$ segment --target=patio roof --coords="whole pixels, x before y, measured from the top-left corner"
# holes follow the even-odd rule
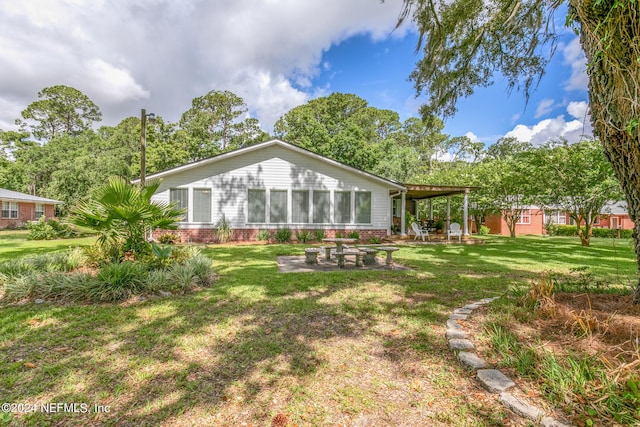
[[[406,197],[412,199],[417,200],[428,199],[438,197],[449,196],[457,194],[464,194],[481,187],[467,186],[454,186],[432,185],[410,184],[403,184],[407,190]]]

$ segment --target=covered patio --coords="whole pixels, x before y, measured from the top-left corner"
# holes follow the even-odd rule
[[[435,198],[446,197],[446,212],[444,220],[445,230],[448,229],[451,222],[451,196],[463,194],[463,208],[462,217],[463,237],[470,237],[468,208],[469,204],[468,197],[471,191],[480,188],[472,186],[454,186],[411,184],[403,184],[406,190],[390,195],[390,206],[391,222],[388,234],[391,234],[391,228],[393,224],[393,219],[399,217],[400,227],[400,236],[407,236],[407,226],[411,225],[406,223],[406,212],[408,211],[413,214],[416,218],[419,218],[418,205],[418,201],[427,200],[431,200]],[[430,203],[429,212],[429,219],[433,221],[433,208]],[[409,204],[412,209],[408,210]]]

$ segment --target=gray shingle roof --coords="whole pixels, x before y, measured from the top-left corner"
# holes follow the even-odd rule
[[[62,204],[62,201],[39,197],[27,194],[5,189],[0,188],[0,200],[14,201],[19,202],[41,203],[52,204]]]

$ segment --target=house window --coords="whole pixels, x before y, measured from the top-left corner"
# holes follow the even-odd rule
[[[266,222],[266,190],[253,190],[248,190],[248,222],[253,223],[262,223]]]
[[[330,195],[329,191],[313,191],[313,223],[330,223]]]
[[[519,219],[516,223],[517,224],[530,224],[530,210],[528,209],[523,209],[520,214]]]
[[[44,204],[40,204],[36,203],[35,206],[35,219],[38,219],[45,215],[45,211]]]
[[[397,217],[401,216],[401,199],[393,199],[392,202],[392,216]]]
[[[620,228],[619,219],[619,218],[615,216],[611,216],[610,219],[610,228],[612,229],[616,229]]]
[[[566,224],[566,214],[564,211],[556,210],[557,211],[552,211],[547,215],[546,222],[563,225]]]
[[[270,223],[287,223],[287,190],[270,190]]]
[[[355,205],[356,223],[371,223],[371,192],[355,192]]]
[[[1,214],[2,218],[18,219],[18,206],[17,202],[13,202],[3,201],[2,204],[2,210]]]
[[[309,223],[309,191],[292,191],[292,223]]]
[[[351,223],[351,193],[349,192],[336,191],[334,194],[335,203],[334,201],[334,219],[335,223]]]
[[[187,216],[186,211],[188,208],[188,189],[170,189],[170,202],[174,202],[177,208],[185,210],[185,214],[181,218],[182,221],[187,221]]]
[[[597,215],[594,221],[593,225],[598,226],[602,225],[601,224],[601,216],[599,215]]]
[[[193,222],[211,222],[211,189],[193,189]]]

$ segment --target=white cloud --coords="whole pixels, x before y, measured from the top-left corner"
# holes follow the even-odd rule
[[[463,135],[470,139],[473,142],[481,142],[479,137],[475,134],[472,132],[470,131]]]
[[[356,34],[367,34],[374,40],[403,36],[412,29],[407,26],[392,33],[403,1],[388,0],[383,3],[367,0],[329,0],[321,2],[278,0],[263,1],[239,0],[228,2],[153,0],[62,0],[54,2],[47,0],[31,0],[22,2],[0,1],[0,105],[18,103],[24,110],[42,88],[58,84],[73,86],[88,95],[103,110],[104,124],[112,125],[144,108],[175,122],[190,105],[192,99],[213,90],[231,90],[241,95],[267,131],[271,131],[274,120],[298,103],[313,97],[312,79],[331,65],[322,62],[322,54],[332,46]],[[12,123],[15,118],[15,109],[0,111],[0,124]]]
[[[554,105],[555,101],[552,99],[547,98],[545,99],[541,100],[536,109],[535,116],[533,117],[538,118],[539,118],[548,114],[553,110]]]
[[[520,124],[506,134],[505,137],[515,137],[521,141],[530,142],[535,146],[540,146],[551,140],[555,140],[561,138],[565,138],[571,143],[576,142],[586,137],[592,137],[593,132],[588,113],[588,106],[586,102],[570,102],[567,108],[567,112],[574,118],[568,121],[565,119],[565,115],[560,115],[556,117],[543,120],[531,126]]]
[[[588,77],[586,73],[586,58],[582,49],[579,38],[576,36],[563,50],[564,59],[563,64],[571,66],[571,75],[569,79],[565,84],[564,89],[567,90],[587,90],[588,84]]]

